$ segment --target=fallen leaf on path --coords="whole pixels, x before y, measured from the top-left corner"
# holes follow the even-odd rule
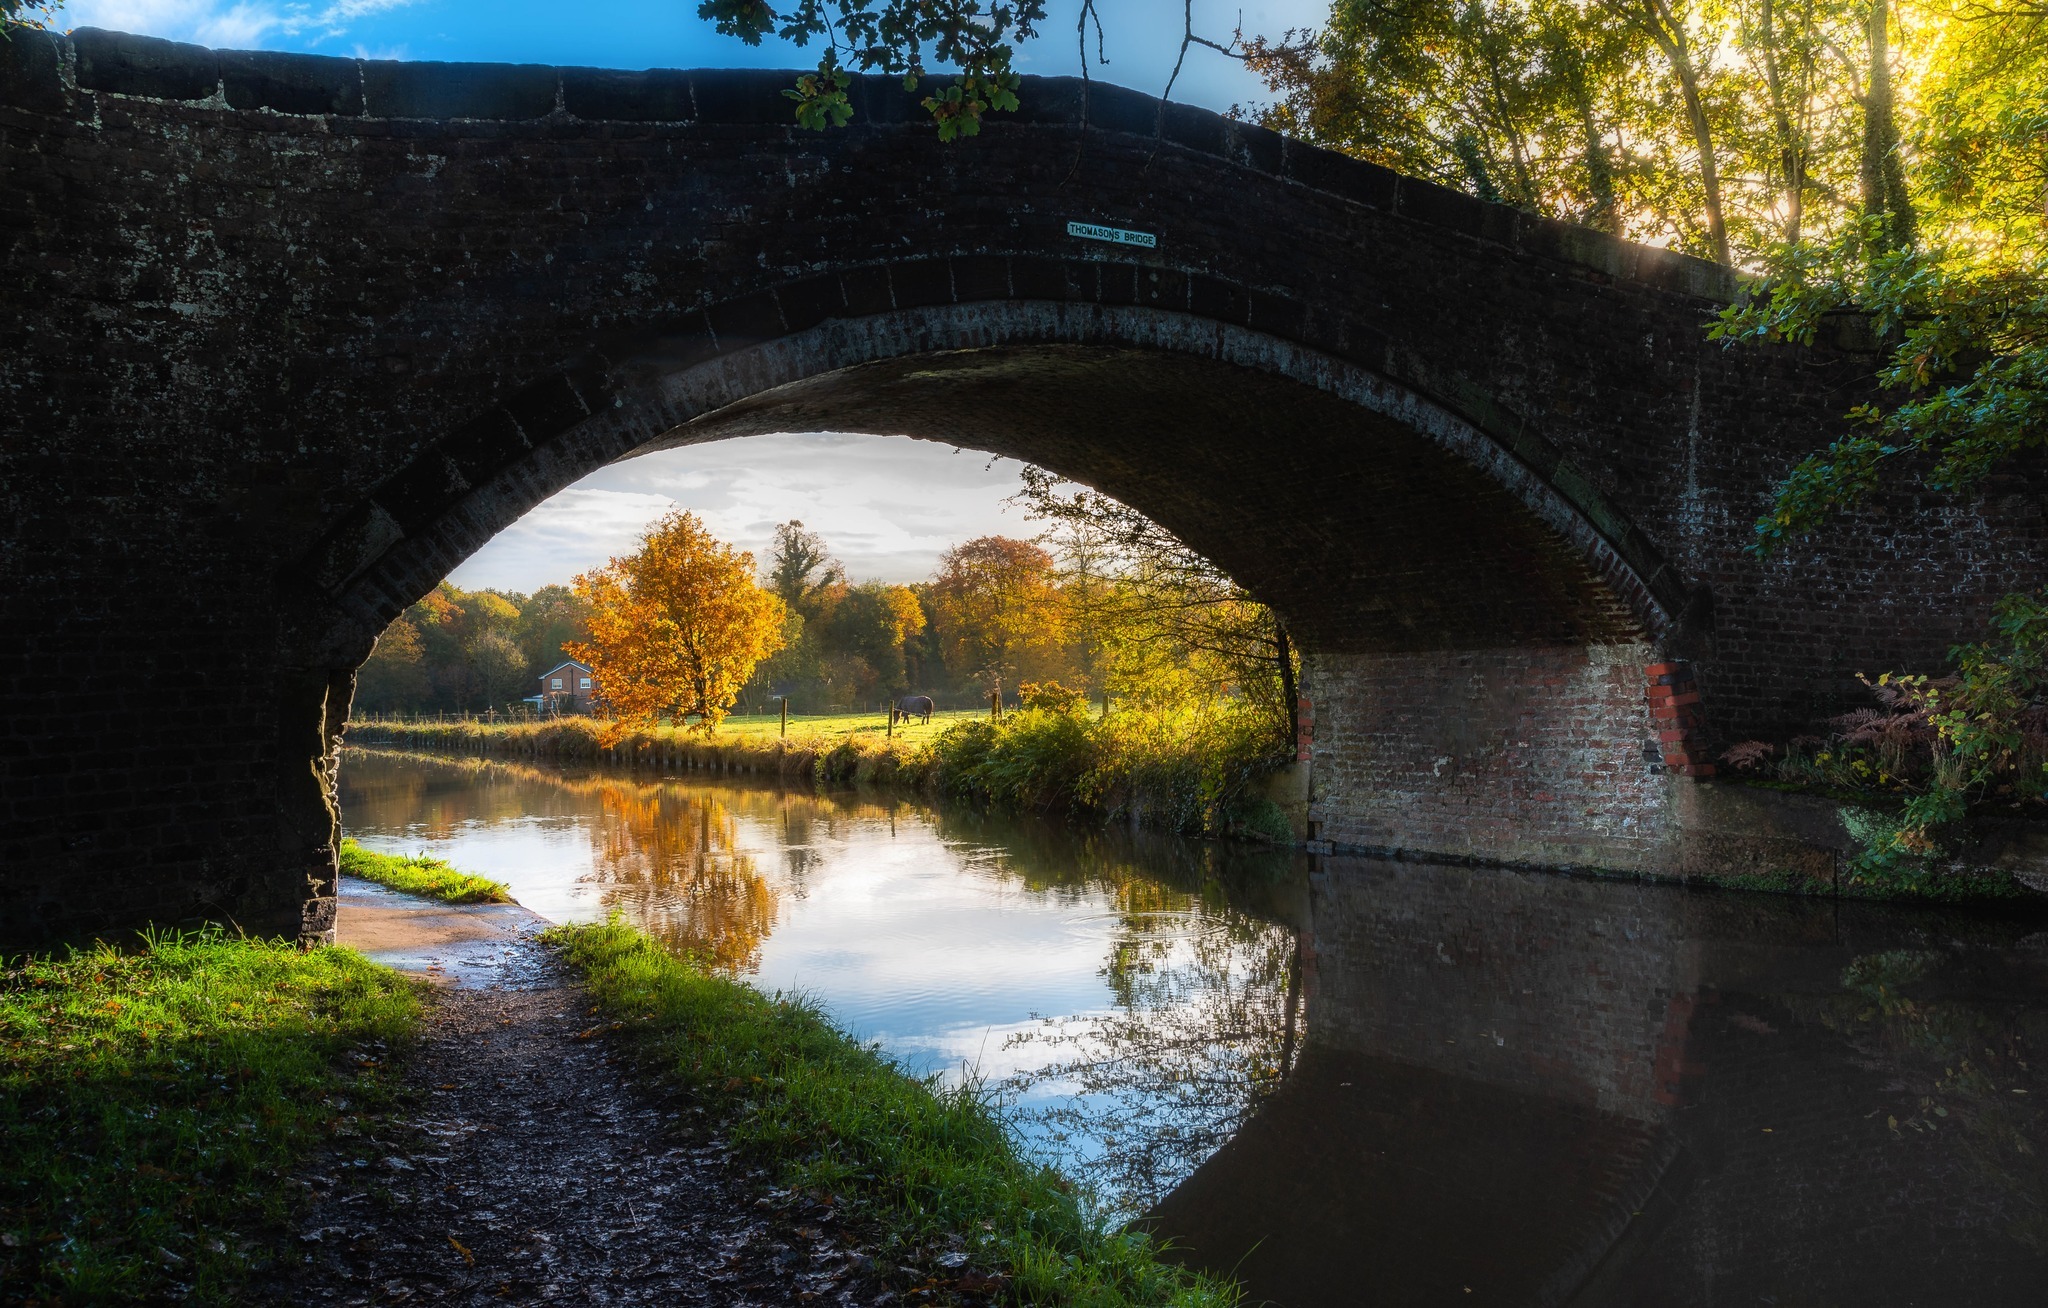
[[[466,1265],[474,1267],[476,1261],[472,1252],[455,1238],[453,1234],[448,1234],[447,1241],[464,1260]]]

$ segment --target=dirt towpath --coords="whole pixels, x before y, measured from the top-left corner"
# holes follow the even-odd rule
[[[631,1085],[611,1060],[583,993],[533,937],[547,923],[516,906],[451,907],[344,880],[341,939],[381,961],[439,983],[423,1045],[405,1065],[415,1107],[396,1125],[343,1139],[305,1175],[314,1200],[267,1298],[288,1303],[721,1305],[878,1304],[893,1300],[828,1213],[765,1191],[760,1179],[736,1167],[686,1103],[663,1103]]]

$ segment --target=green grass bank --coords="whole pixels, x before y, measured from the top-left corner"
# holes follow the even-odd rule
[[[211,932],[154,938],[130,953],[102,946],[65,957],[9,961],[0,972],[0,1300],[10,1303],[237,1302],[238,1289],[277,1245],[296,1196],[288,1177],[318,1145],[392,1105],[395,1088],[385,1064],[416,1038],[423,1006],[414,984],[344,948],[299,949],[288,943],[240,939]]]
[[[935,1288],[976,1287],[1003,1302],[1109,1308],[1139,1305],[1208,1308],[1238,1303],[1234,1287],[1163,1261],[1158,1246],[1143,1234],[1114,1232],[1088,1215],[1069,1182],[1019,1157],[996,1114],[969,1089],[951,1090],[907,1076],[880,1053],[843,1035],[803,1001],[771,996],[700,968],[616,920],[607,924],[555,928],[544,937],[584,974],[594,1000],[618,1025],[617,1036],[650,1073],[687,1087],[712,1111],[738,1150],[769,1168],[777,1184],[824,1196],[877,1233],[889,1261],[928,1270]],[[940,1270],[936,1257],[966,1236],[967,1266]]]
[[[1286,759],[1270,725],[1250,709],[1229,705],[1162,710],[1122,709],[1106,717],[1047,709],[1018,710],[995,721],[980,713],[956,713],[885,736],[879,715],[792,723],[788,738],[776,734],[774,720],[732,719],[714,736],[665,724],[609,737],[606,723],[582,717],[519,723],[363,721],[349,725],[348,743],[438,752],[709,771],[811,785],[870,785],[1014,811],[1056,814],[1084,820],[1123,821],[1180,833],[1292,842],[1286,816],[1264,794],[1264,782]]]
[[[461,871],[442,859],[424,855],[389,855],[366,850],[353,839],[344,837],[339,845],[339,863],[342,873],[368,880],[399,891],[454,904],[507,903],[514,902],[506,884]]]

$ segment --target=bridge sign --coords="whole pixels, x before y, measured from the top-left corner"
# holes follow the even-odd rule
[[[1149,248],[1156,248],[1158,242],[1156,234],[1101,225],[1069,221],[1066,229],[1070,236],[1111,243]]]

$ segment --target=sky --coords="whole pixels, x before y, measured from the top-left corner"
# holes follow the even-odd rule
[[[489,588],[529,592],[631,551],[646,524],[679,505],[697,513],[715,535],[765,560],[774,525],[794,517],[821,534],[854,580],[915,581],[927,579],[948,545],[982,535],[1034,536],[1040,527],[1001,502],[1019,489],[1018,462],[914,439],[835,433],[748,436],[634,458],[599,470],[539,505],[457,569],[451,579],[463,589]]]
[[[650,67],[801,67],[815,64],[816,55],[773,40],[753,49],[716,33],[696,15],[697,0],[586,0],[572,10],[538,0],[69,0],[59,15],[60,25],[110,28],[224,48],[281,50],[388,59],[549,63],[635,69]],[[1099,0],[1109,66],[1095,68],[1092,75],[1156,94],[1164,89],[1177,51],[1182,24],[1181,0]],[[1328,12],[1329,0],[1195,0],[1193,14],[1198,34],[1224,41],[1240,21],[1248,34],[1276,35],[1290,27],[1318,27]],[[1191,50],[1173,98],[1219,110],[1261,98],[1260,83],[1235,63],[1198,47]],[[1042,36],[1021,52],[1020,72],[1067,75],[1079,71],[1075,29],[1080,0],[1051,0]]]
[[[821,533],[854,578],[904,582],[927,578],[947,545],[983,534],[1031,536],[1036,528],[1000,502],[1018,488],[1017,464],[910,439],[815,433],[748,438],[650,455],[600,470],[541,504],[451,574],[457,586],[525,591],[563,581],[630,550],[646,525],[679,504],[699,513],[715,533],[762,558],[774,524],[795,517]],[[522,62],[626,68],[814,66],[816,55],[773,40],[756,49],[720,35],[696,15],[697,0],[587,0],[572,12],[533,0],[69,0],[58,17],[63,27],[101,27],[214,46],[409,60]],[[1108,65],[1093,67],[1091,76],[1158,94],[1171,74],[1182,28],[1181,0],[1099,0]],[[1320,25],[1330,0],[1193,0],[1195,30],[1222,41],[1240,24],[1249,36]],[[1198,46],[1190,50],[1172,98],[1218,110],[1259,103],[1264,88],[1237,63]],[[1075,30],[1080,0],[1052,0],[1043,35],[1020,53],[1019,71],[1053,75],[1079,72]]]

